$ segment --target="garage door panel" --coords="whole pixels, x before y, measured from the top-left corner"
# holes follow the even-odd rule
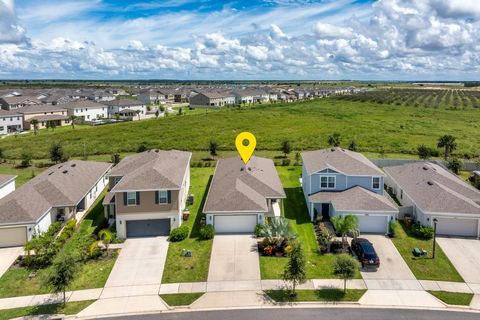
[[[473,237],[477,237],[477,232],[478,224],[477,220],[469,219],[442,218],[438,218],[437,227],[437,234],[442,235],[456,236]]]
[[[255,229],[257,222],[257,215],[214,215],[214,228],[217,233],[253,233]]]
[[[359,228],[361,233],[378,233],[385,234],[387,231],[387,217],[385,216],[367,215],[369,216],[363,215],[357,215],[359,222]]]
[[[13,227],[9,228],[0,228],[0,247],[8,247],[23,246],[27,241],[27,234],[26,227]]]
[[[147,220],[130,220],[126,222],[126,228],[127,238],[138,237],[164,236],[169,235],[170,231],[170,219],[151,219]]]

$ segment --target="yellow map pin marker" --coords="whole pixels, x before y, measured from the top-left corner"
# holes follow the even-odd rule
[[[251,157],[253,153],[256,146],[256,139],[254,135],[252,133],[248,132],[243,132],[239,134],[238,134],[236,138],[235,143],[237,150],[241,157],[244,163],[247,164]]]

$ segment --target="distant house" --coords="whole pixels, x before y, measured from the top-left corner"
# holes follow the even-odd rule
[[[95,91],[88,96],[88,99],[91,100],[101,102],[107,101],[111,101],[116,99],[115,95],[112,93],[107,92],[102,90],[97,90],[99,91]]]
[[[213,225],[217,233],[253,233],[256,225],[264,223],[267,217],[281,216],[280,203],[286,196],[272,160],[253,156],[246,166],[239,157],[220,159],[217,164],[204,206],[203,211],[206,215],[206,224]]]
[[[74,115],[83,120],[90,121],[97,119],[104,118],[108,118],[108,106],[93,101],[85,100],[74,100],[76,101],[69,102],[61,105],[62,108],[67,109],[68,116]]]
[[[119,100],[115,100],[103,102],[104,105],[108,106],[108,115],[111,119],[117,116],[117,115],[122,118],[132,118],[132,120],[137,120],[140,115],[140,119],[145,117],[147,111],[146,106],[143,102],[139,100],[127,99],[121,99]]]
[[[220,107],[228,105],[235,105],[235,96],[231,94],[227,93],[211,92],[201,92],[190,98],[190,107]]]
[[[38,129],[44,128],[53,123],[57,126],[61,126],[68,125],[70,121],[67,115],[67,110],[60,106],[54,105],[41,104],[39,105],[35,105],[19,108],[15,111],[23,115],[23,125],[24,129],[28,130],[33,129],[31,125],[32,120],[38,120]]]
[[[0,247],[22,246],[36,234],[40,234],[46,231],[51,224],[57,221],[64,222],[74,218],[78,221],[82,219],[87,211],[101,193],[106,185],[107,181],[105,176],[112,164],[99,162],[74,160],[52,166],[0,200]]]
[[[311,219],[315,221],[319,218],[326,220],[334,216],[355,215],[359,221],[360,232],[387,234],[390,221],[394,221],[398,214],[398,208],[384,196],[384,173],[369,160],[361,154],[340,148],[329,148],[320,150],[301,153],[303,161],[302,176],[302,186]]]
[[[262,90],[252,89],[236,89],[232,91],[232,92],[235,97],[235,102],[238,104],[250,104],[268,102],[270,98],[269,94],[266,92]]]
[[[159,105],[159,104],[172,103],[175,101],[175,97],[174,93],[167,89],[150,89],[140,93],[136,98],[146,104]]]
[[[40,99],[39,101],[36,96],[12,96],[8,97],[4,97],[0,98],[0,104],[2,109],[4,110],[11,111],[21,107],[32,105],[42,104],[41,103]]]
[[[437,164],[426,162],[416,162],[399,166],[385,167],[384,170],[387,175],[385,181],[387,186],[403,205],[412,207],[413,218],[423,225],[433,226],[435,218],[437,222],[437,233],[442,235],[476,237],[480,238],[480,191]]]
[[[14,191],[15,191],[15,181],[17,176],[11,175],[0,174],[0,199],[4,198],[6,196]]]
[[[118,237],[123,238],[147,236],[168,236],[171,229],[181,225],[183,212],[186,206],[186,201],[190,185],[190,165],[191,153],[173,150],[169,151],[157,150],[152,150],[125,157],[109,174],[109,190],[103,202],[106,214],[111,219],[115,219]]]
[[[12,111],[0,110],[0,134],[6,134],[14,132],[21,131],[23,128],[23,115],[19,113]]]

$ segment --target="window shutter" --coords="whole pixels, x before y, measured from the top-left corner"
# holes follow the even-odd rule
[[[127,192],[124,192],[123,194],[123,198],[124,206],[127,206]]]
[[[171,191],[167,191],[168,204],[169,203],[171,203]]]
[[[136,192],[136,204],[139,205],[140,205],[140,192]]]
[[[155,204],[159,204],[159,191],[155,191]]]

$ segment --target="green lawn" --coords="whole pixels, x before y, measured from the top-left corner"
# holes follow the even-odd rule
[[[159,296],[170,306],[185,306],[189,305],[195,301],[203,295],[205,293],[183,293],[179,294],[163,294]]]
[[[268,296],[277,302],[292,302],[313,301],[336,302],[356,302],[362,297],[366,290],[356,289],[347,289],[346,294],[343,290],[333,289],[326,289],[322,290],[296,290],[297,295],[294,297],[292,297],[290,291],[286,290],[269,290],[265,292]]]
[[[199,229],[202,209],[208,189],[209,183],[215,168],[191,168],[191,182],[190,193],[194,193],[195,201],[194,205],[190,206],[190,218],[184,224],[189,226],[191,231],[189,238],[179,242],[170,242],[163,275],[162,283],[195,282],[207,281],[211,249],[213,240],[199,240]],[[180,254],[182,249],[192,250],[192,257],[181,257]]]
[[[414,237],[405,226],[402,222],[397,226],[395,236],[392,240],[398,250],[417,279],[422,280],[452,281],[459,282],[465,282],[462,278],[438,244],[437,243],[436,250],[435,259],[431,259],[433,240],[421,240]],[[413,257],[412,250],[417,247],[428,251],[428,257]]]
[[[284,215],[290,222],[292,228],[297,234],[305,252],[307,263],[307,278],[312,279],[335,278],[332,266],[335,256],[332,254],[322,255],[318,253],[318,247],[314,231],[313,225],[310,220],[303,192],[300,186],[299,178],[301,173],[301,167],[276,167],[285,190],[287,198],[283,202],[283,211]],[[260,261],[261,275],[262,279],[281,279],[285,265],[286,265],[288,258],[284,257],[267,257],[261,256]],[[360,272],[357,272],[356,278],[361,278]]]
[[[442,301],[450,305],[460,305],[469,306],[474,295],[471,293],[458,293],[454,292],[436,291],[427,291]]]
[[[34,167],[24,168],[18,168],[13,165],[6,163],[4,164],[0,164],[0,174],[16,175],[17,176],[16,181],[16,188],[20,187],[22,185],[43,171],[44,169]]]
[[[10,137],[0,140],[0,146],[4,151],[7,158],[19,159],[24,150],[29,150],[36,159],[48,159],[48,151],[52,143],[58,141],[63,142],[66,152],[73,157],[83,156],[84,146],[89,155],[110,154],[114,152],[135,152],[139,144],[144,143],[150,148],[193,150],[207,150],[211,139],[217,140],[220,150],[234,150],[234,139],[239,132],[247,130],[255,134],[257,138],[257,150],[278,150],[282,139],[289,139],[294,150],[316,149],[327,146],[327,136],[333,132],[339,132],[342,136],[343,145],[348,144],[351,139],[355,139],[360,151],[378,153],[382,146],[386,153],[400,153],[415,154],[417,146],[422,143],[434,147],[438,137],[444,134],[451,134],[457,137],[458,147],[456,152],[461,155],[466,154],[472,155],[477,154],[480,147],[480,140],[476,138],[480,125],[480,111],[472,108],[454,110],[440,109],[439,110],[363,102],[344,101],[332,97],[296,103],[259,105],[238,110],[237,108],[224,108],[220,111],[180,116],[171,115],[164,119],[155,119],[107,125],[98,127],[60,128],[53,132],[42,131],[37,135]]]
[[[68,315],[73,315],[78,313],[87,307],[96,300],[85,300],[87,301],[73,302],[67,302],[64,308],[62,304],[53,304],[37,306],[18,308],[2,310],[0,312],[0,320],[4,320],[16,318],[21,317],[25,317],[39,315],[63,314]]]
[[[47,268],[36,271],[36,276],[30,280],[29,277],[33,270],[22,268],[13,267],[6,272],[0,279],[0,298],[31,295],[48,293],[50,289],[42,283],[48,273],[49,269]],[[75,279],[68,290],[79,290],[84,289],[99,288],[104,286],[116,260],[118,253],[116,252],[109,257],[102,258],[95,260],[90,260],[85,263],[81,263]],[[65,244],[62,250],[67,251],[71,251],[76,249],[83,235],[92,233],[104,223],[102,202],[104,194],[98,198],[94,205],[70,240]]]

